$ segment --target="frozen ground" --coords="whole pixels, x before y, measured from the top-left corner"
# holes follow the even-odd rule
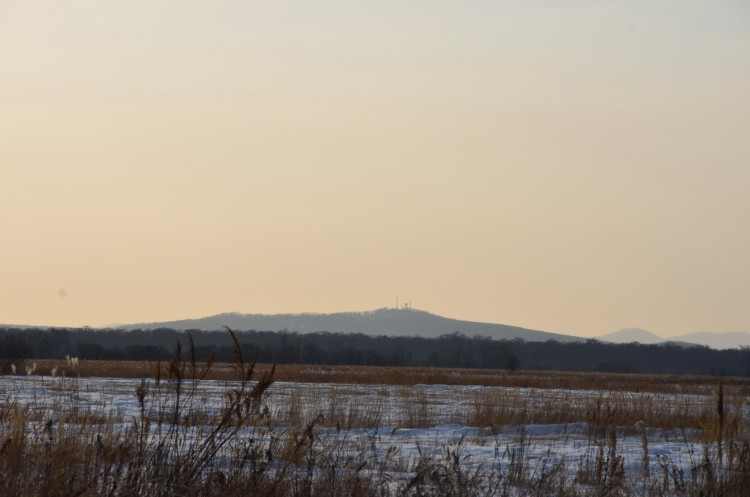
[[[388,458],[391,468],[410,468],[421,457],[450,461],[468,468],[497,468],[530,472],[533,478],[562,467],[571,479],[601,463],[611,464],[618,456],[627,475],[633,478],[666,471],[689,473],[700,461],[705,447],[699,440],[697,431],[624,426],[598,431],[587,422],[535,424],[512,424],[479,428],[466,423],[480,402],[497,401],[509,412],[557,408],[578,408],[615,395],[658,409],[710,410],[714,400],[709,396],[616,393],[593,391],[547,390],[471,386],[421,385],[410,387],[379,385],[303,384],[278,382],[270,388],[264,402],[265,417],[274,421],[264,433],[267,438],[285,430],[299,429],[321,413],[327,419],[314,432],[322,444],[336,444],[341,455],[367,452],[374,458]],[[90,411],[104,419],[112,415],[117,424],[127,425],[139,417],[139,405],[134,393],[141,380],[97,378],[66,379],[30,376],[0,376],[0,402],[13,402],[31,407],[43,421],[67,410]],[[231,383],[202,380],[189,397],[190,407],[210,415],[219,412]],[[149,380],[151,409],[168,412],[173,398],[165,381],[159,386]]]

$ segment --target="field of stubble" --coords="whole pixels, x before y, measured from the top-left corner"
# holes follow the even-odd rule
[[[409,495],[504,496],[649,496],[750,495],[750,386],[745,379],[702,378],[465,370],[328,367],[314,366],[256,367],[237,356],[234,364],[206,365],[175,359],[169,363],[109,363],[57,361],[28,362],[13,375],[0,377],[0,486],[4,495],[161,496],[228,495],[331,496]]]

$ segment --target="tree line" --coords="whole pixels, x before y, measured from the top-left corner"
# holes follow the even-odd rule
[[[305,364],[490,368],[579,371],[750,376],[750,349],[715,350],[704,346],[687,347],[674,344],[647,345],[637,344],[610,344],[592,340],[568,343],[554,341],[530,342],[519,340],[497,340],[482,336],[468,337],[459,333],[447,334],[436,338],[384,336],[321,332],[309,333],[246,330],[235,332],[245,355],[266,363],[291,364]],[[11,362],[26,359],[59,359],[67,355],[92,360],[169,360],[178,341],[186,351],[189,333],[198,360],[232,361],[232,345],[225,330],[210,331],[194,330],[186,332],[165,328],[152,330],[78,329],[34,329],[0,328],[0,372],[6,373]]]

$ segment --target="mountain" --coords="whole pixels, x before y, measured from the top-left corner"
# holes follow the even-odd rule
[[[646,330],[635,328],[630,328],[597,337],[602,341],[614,343],[629,343],[636,342],[644,344],[672,343],[685,346],[707,346],[716,349],[729,349],[750,346],[750,333],[742,332],[717,333],[713,332],[704,332],[681,335],[666,339],[659,336]]]
[[[347,312],[327,314],[277,314],[273,315],[259,314],[226,313],[202,318],[152,323],[141,323],[115,326],[120,329],[154,329],[159,328],[216,330],[226,326],[236,330],[276,331],[285,330],[303,333],[321,331],[348,333],[361,333],[371,335],[416,336],[435,337],[456,332],[469,336],[479,335],[488,336],[494,339],[513,339],[518,338],[530,341],[546,341],[551,339],[562,342],[583,341],[583,338],[500,324],[483,323],[453,319],[410,308],[396,309],[390,307],[367,312]]]
[[[637,328],[627,328],[605,335],[598,337],[602,341],[616,343],[628,343],[637,342],[643,344],[657,344],[665,341],[665,339],[655,334],[643,329]]]
[[[714,332],[699,332],[675,337],[671,340],[693,343],[708,346],[715,349],[726,349],[744,347],[750,347],[750,333],[742,332],[712,333]]]

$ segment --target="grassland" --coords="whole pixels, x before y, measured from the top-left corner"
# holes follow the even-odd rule
[[[750,496],[750,422],[747,379],[735,378],[490,371],[450,369],[295,366],[275,367],[246,363],[238,350],[233,364],[202,364],[176,356],[171,362],[153,363],[42,361],[28,361],[17,376],[5,376],[0,381],[0,488],[3,495],[80,496],[211,496],[215,495],[366,496],[408,495],[503,496]]]
[[[705,393],[715,391],[720,384],[750,396],[750,378],[682,375],[665,375],[540,371],[520,371],[510,372],[504,369],[481,369],[402,367],[293,365],[276,365],[274,377],[276,381],[311,383],[410,385],[427,384],[498,386],[507,387],[587,390],[610,390],[634,392],[673,393]],[[168,363],[155,361],[101,361],[93,360],[81,361],[74,370],[65,359],[27,361],[38,365],[35,374],[50,376],[54,368],[59,376],[65,373],[79,377],[141,378],[155,379],[167,370]],[[199,363],[196,367],[206,369],[205,379],[230,381],[236,379],[234,364],[228,363],[213,363],[209,369],[205,363]],[[257,364],[257,371],[264,372],[271,370],[271,365]]]

